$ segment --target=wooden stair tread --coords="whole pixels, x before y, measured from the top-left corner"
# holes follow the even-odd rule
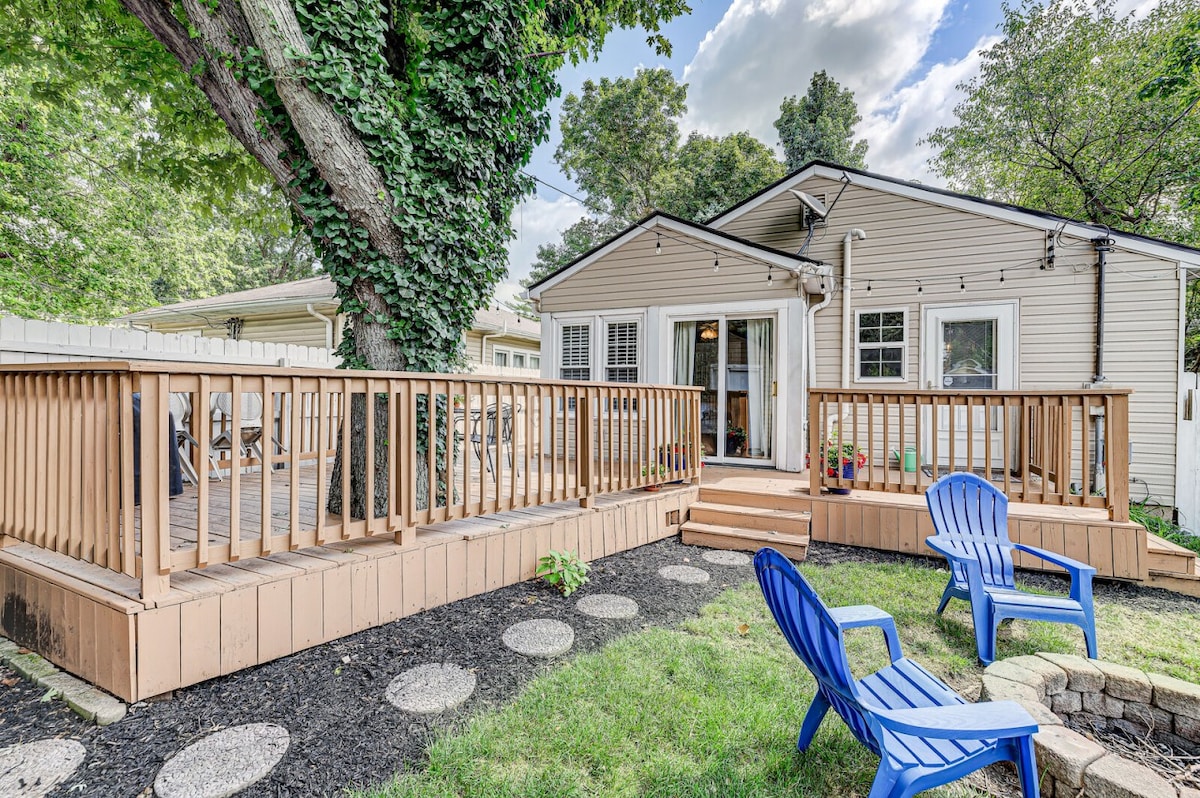
[[[1151,553],[1160,553],[1183,556],[1194,558],[1198,557],[1196,552],[1180,545],[1157,536],[1151,533],[1147,533],[1147,546]]]
[[[810,535],[766,530],[749,529],[687,521],[681,527],[682,531],[739,538],[741,539],[761,541],[767,543],[778,541],[793,545],[807,545],[810,539]]]
[[[758,506],[736,505],[702,500],[691,505],[691,510],[710,511],[760,517],[780,518],[797,521],[811,521],[811,511],[777,510]]]

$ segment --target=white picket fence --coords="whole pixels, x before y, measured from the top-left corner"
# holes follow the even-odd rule
[[[193,335],[149,332],[123,327],[89,326],[0,316],[0,364],[76,361],[148,360],[276,366],[280,365],[333,368],[340,364],[340,358],[330,349],[286,344],[204,337]]]

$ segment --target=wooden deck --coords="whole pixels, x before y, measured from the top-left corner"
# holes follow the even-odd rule
[[[60,666],[129,701],[140,700],[273,659],[436,606],[533,578],[537,560],[551,549],[575,550],[587,561],[674,535],[699,489],[690,485],[675,485],[656,493],[628,491],[597,496],[589,509],[568,501],[419,527],[414,544],[401,546],[389,535],[339,541],[175,573],[166,594],[143,600],[139,579],[25,543],[0,550],[0,595],[8,596],[3,631]],[[188,514],[187,495],[172,502],[172,520]],[[193,542],[185,522],[171,531],[183,547]]]
[[[783,510],[812,512],[810,532],[812,540],[936,557],[923,541],[934,532],[923,494],[907,494],[855,489],[850,495],[811,494],[809,472],[792,473],[769,470],[717,467],[705,467],[700,500],[736,504],[749,504]],[[1149,581],[1152,570],[1164,575],[1169,567],[1182,576],[1196,571],[1196,556],[1150,534],[1138,523],[1111,520],[1106,508],[1009,502],[1009,533],[1011,540],[1062,553],[1095,566],[1100,577],[1134,581]],[[1054,571],[1061,570],[1020,552],[1014,559],[1019,567]]]

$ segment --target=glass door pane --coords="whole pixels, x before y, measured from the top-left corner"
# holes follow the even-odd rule
[[[718,383],[720,348],[720,325],[718,320],[676,322],[674,326],[674,384],[699,386],[703,388],[701,395],[701,442],[704,457],[718,457],[722,454],[719,450]]]
[[[942,339],[943,343],[941,376],[943,388],[951,389],[977,389],[992,390],[997,388],[998,362],[996,347],[996,319],[978,319],[963,321],[945,321],[942,325]]]
[[[764,460],[771,460],[774,428],[774,346],[773,318],[757,319],[735,319],[727,321],[725,397],[725,457]]]

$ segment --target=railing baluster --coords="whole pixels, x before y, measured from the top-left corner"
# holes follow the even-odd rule
[[[299,377],[292,377],[290,393],[285,404],[290,408],[290,429],[288,445],[288,467],[290,471],[289,496],[289,540],[288,549],[293,552],[300,547],[298,539],[301,531],[300,502],[301,483],[300,479],[301,467],[301,455],[304,449],[301,416],[303,401]]]
[[[233,376],[230,394],[230,410],[229,425],[231,445],[230,454],[231,461],[230,474],[230,513],[229,530],[230,562],[237,562],[240,558],[241,532],[241,458],[242,422],[241,413],[242,399],[241,376]]]
[[[209,503],[210,489],[209,459],[211,430],[211,419],[209,412],[211,398],[210,385],[210,377],[206,374],[202,374],[199,379],[198,390],[194,395],[195,399],[191,410],[193,420],[199,418],[203,423],[194,425],[197,448],[195,469],[198,476],[197,495],[197,545],[198,567],[203,568],[208,565],[210,537],[209,523],[210,513]]]

